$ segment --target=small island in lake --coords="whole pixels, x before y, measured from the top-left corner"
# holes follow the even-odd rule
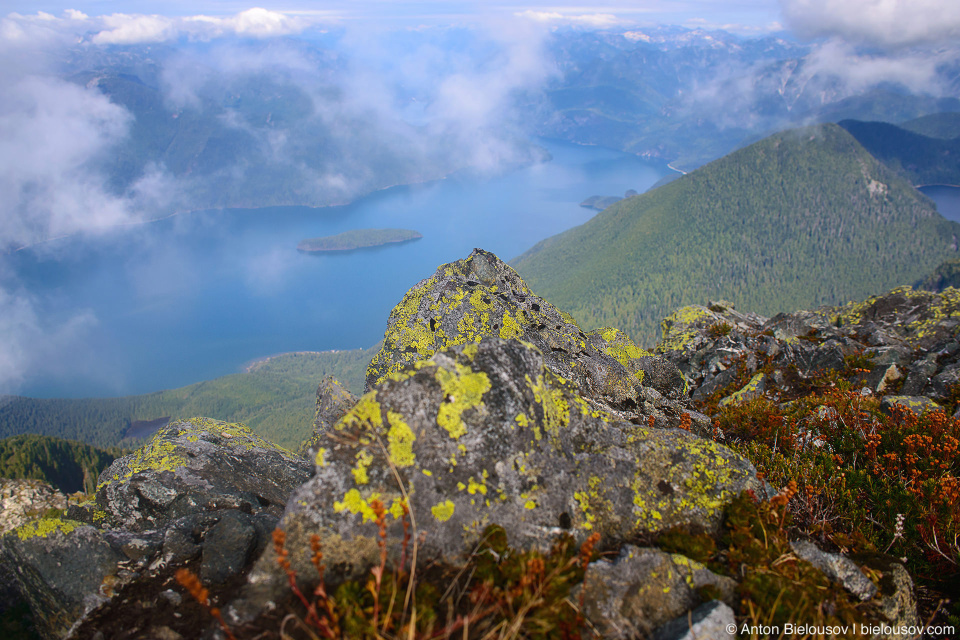
[[[347,251],[415,240],[423,237],[421,233],[413,230],[399,229],[359,229],[345,232],[336,235],[302,240],[297,246],[298,250],[304,252],[324,252]]]
[[[579,204],[581,207],[590,208],[601,211],[614,204],[626,198],[638,195],[637,191],[632,189],[628,189],[623,197],[613,196],[603,196],[595,195],[588,198]]]

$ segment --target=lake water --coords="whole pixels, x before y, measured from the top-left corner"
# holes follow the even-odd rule
[[[946,218],[956,222],[960,222],[960,188],[956,187],[936,185],[938,186],[929,186],[920,188],[920,191],[932,199],[937,205],[938,211]]]
[[[53,339],[41,371],[24,381],[17,393],[37,397],[74,397],[123,395],[171,388],[235,372],[254,358],[287,351],[367,348],[382,338],[389,312],[411,286],[433,274],[438,265],[467,256],[474,247],[484,248],[509,261],[540,240],[588,220],[595,213],[577,204],[590,195],[622,195],[628,188],[643,191],[670,171],[666,166],[613,150],[540,140],[553,157],[551,161],[490,178],[455,176],[429,184],[391,188],[346,206],[318,209],[295,207],[191,213],[89,239],[67,239],[11,256],[12,275],[33,297],[41,315],[54,326],[70,326]],[[406,244],[340,254],[307,255],[295,251],[299,240],[361,228],[410,228],[424,233],[422,239]]]

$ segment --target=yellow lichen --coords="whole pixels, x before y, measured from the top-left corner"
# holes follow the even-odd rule
[[[22,525],[16,529],[16,533],[20,540],[25,540],[35,537],[46,537],[52,533],[57,532],[66,535],[78,527],[84,526],[82,522],[57,518],[42,518],[42,519],[30,521]]]
[[[364,485],[369,483],[368,469],[373,459],[372,454],[365,450],[361,449],[356,455],[357,462],[355,467],[350,470],[357,484]]]
[[[448,432],[451,438],[458,439],[466,433],[466,428],[463,422],[462,415],[466,410],[482,405],[482,397],[492,387],[485,372],[475,373],[465,366],[456,363],[454,371],[443,368],[437,368],[436,377],[445,395],[445,400],[440,406],[437,417],[437,423]]]
[[[518,319],[510,315],[509,311],[505,310],[502,319],[502,326],[499,332],[499,334],[502,339],[516,339],[523,335],[523,329]]]
[[[454,502],[447,500],[431,507],[431,512],[438,522],[445,522],[451,518],[454,513],[455,507]]]
[[[363,522],[371,522],[376,521],[376,515],[368,502],[357,489],[351,489],[346,492],[343,501],[334,501],[334,511],[339,513],[347,511],[353,514],[361,514]],[[379,498],[380,494],[371,494],[370,500]]]
[[[412,466],[416,460],[413,451],[413,446],[416,436],[399,413],[388,411],[387,415],[390,426],[387,436],[390,456],[396,466],[402,468]]]

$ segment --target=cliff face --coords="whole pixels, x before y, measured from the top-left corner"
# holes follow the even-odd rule
[[[316,549],[321,549],[328,587],[359,579],[358,592],[386,553],[392,565],[413,543],[418,565],[440,573],[476,560],[475,550],[488,544],[489,525],[501,525],[516,552],[500,548],[494,567],[516,554],[549,549],[562,533],[576,545],[607,550],[612,558],[591,563],[579,600],[590,625],[609,638],[637,634],[679,637],[694,620],[701,632],[734,622],[749,573],[724,568],[710,548],[740,559],[755,539],[744,533],[768,524],[770,563],[793,551],[777,507],[791,498],[760,479],[748,458],[709,437],[715,426],[689,400],[731,367],[717,360],[723,349],[770,353],[764,319],[717,304],[672,316],[659,356],[643,351],[615,328],[584,332],[569,316],[532,292],[513,270],[491,254],[476,249],[468,258],[444,266],[412,289],[390,315],[383,345],[367,371],[367,393],[356,399],[330,379],[319,386],[316,431],[301,450],[308,462],[261,440],[244,427],[202,419],[172,422],[136,453],[118,460],[101,475],[96,497],[59,516],[24,524],[3,539],[4,558],[45,637],[221,637],[219,628],[173,579],[177,568],[197,573],[237,637],[275,637],[292,599],[288,567],[299,575],[301,592],[311,595],[316,584]],[[916,618],[909,576],[892,586],[871,589],[856,579],[847,584],[810,560],[794,583],[830,592],[840,610],[882,623]],[[862,330],[796,346],[801,319],[774,319],[785,332],[772,340],[813,371]],[[882,302],[837,312],[844,318],[871,318],[882,336],[887,321],[909,325],[904,302],[889,318]],[[917,320],[918,346],[947,330],[953,308],[930,306],[933,325]],[[860,563],[813,548],[820,564],[860,572]],[[884,614],[856,610],[859,601],[888,604]],[[829,312],[811,312],[806,321],[826,317],[817,327],[837,327]],[[721,321],[730,325],[721,339],[712,337]]]

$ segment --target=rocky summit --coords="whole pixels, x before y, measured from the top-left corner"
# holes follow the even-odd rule
[[[503,528],[514,551],[487,552],[488,562],[506,564],[512,555],[545,551],[565,538],[582,550],[567,566],[587,573],[566,599],[577,607],[583,637],[720,638],[735,619],[749,579],[731,563],[773,552],[773,560],[803,565],[810,588],[879,613],[869,620],[916,621],[911,578],[895,559],[859,563],[806,541],[787,541],[776,508],[791,496],[765,483],[749,460],[711,437],[712,419],[695,411],[692,399],[741,381],[734,401],[766,390],[766,376],[786,381],[837,365],[859,348],[869,348],[880,368],[863,371],[865,386],[903,383],[904,393],[931,394],[953,374],[952,298],[904,291],[849,307],[768,318],[736,312],[727,302],[680,310],[665,321],[664,337],[655,354],[641,349],[616,328],[584,332],[573,319],[530,291],[514,271],[492,254],[476,249],[468,258],[446,265],[410,290],[389,316],[382,349],[369,364],[366,393],[357,399],[331,377],[319,384],[314,432],[294,456],[241,426],[202,418],[172,421],[135,453],[117,460],[100,476],[96,496],[19,525],[4,536],[0,577],[28,603],[43,638],[225,638],[279,637],[316,619],[296,602],[341,587],[340,606],[369,592],[371,581],[410,552],[431,576],[454,574],[486,544],[492,524]],[[223,621],[218,623],[175,579],[177,569],[189,569],[201,582]],[[717,544],[726,545],[730,566],[713,561]],[[884,573],[897,576],[897,582],[875,584]],[[537,575],[535,555],[523,569]],[[591,549],[605,552],[591,563]]]
[[[960,292],[951,288],[939,294],[903,287],[857,303],[775,315],[771,318],[737,311],[730,302],[721,301],[681,308],[663,320],[662,339],[655,350],[680,368],[696,400],[721,392],[747,373],[750,380],[732,392],[722,402],[736,402],[767,394],[787,400],[794,397],[803,380],[825,371],[840,371],[856,358],[862,373],[853,381],[867,394],[884,397],[885,404],[900,404],[920,411],[947,404],[952,389],[960,380],[960,341],[956,338],[960,321]]]

